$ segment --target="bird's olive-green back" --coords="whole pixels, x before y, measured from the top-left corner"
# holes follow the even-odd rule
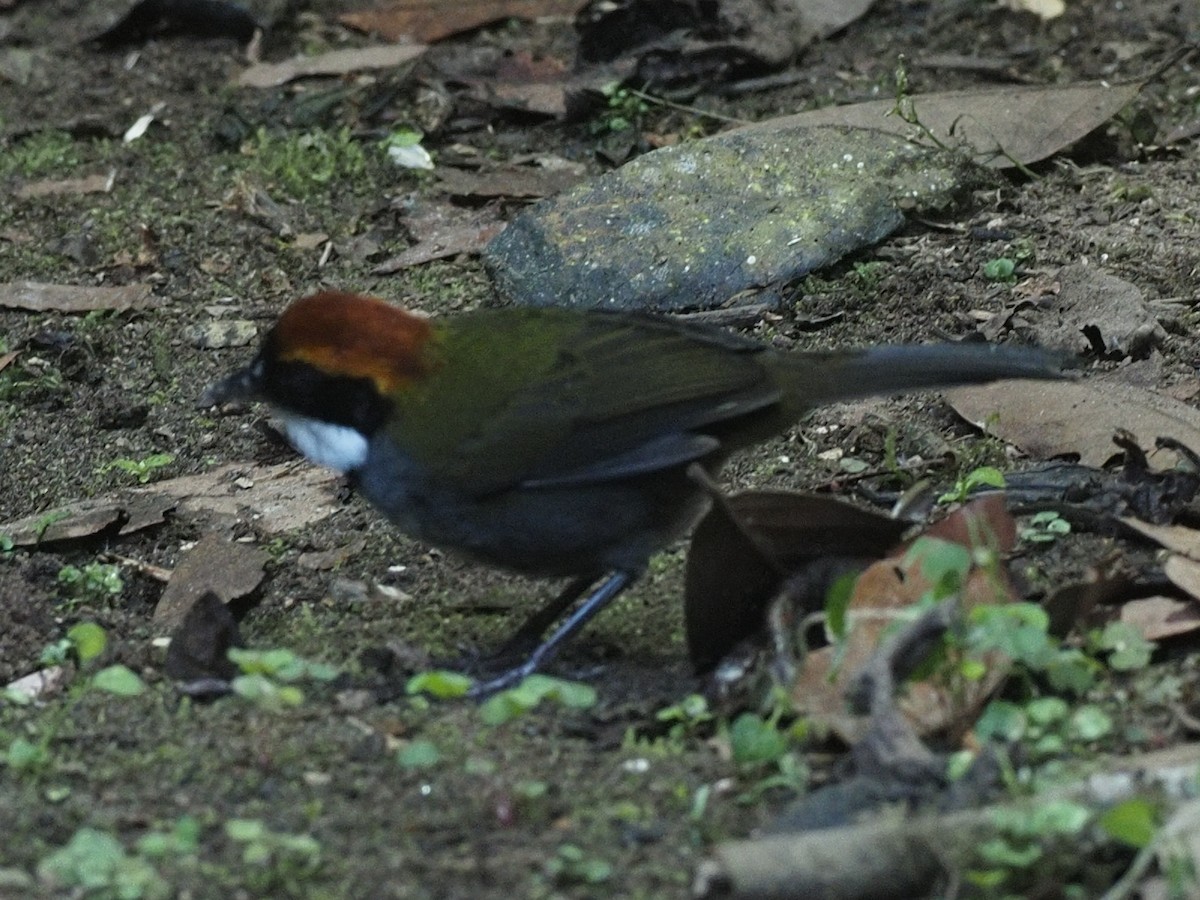
[[[396,414],[388,425],[390,435],[421,463],[466,491],[484,493],[528,482],[599,480],[679,464],[712,451],[718,443],[711,438],[697,440],[693,431],[773,406],[779,399],[778,387],[760,362],[764,347],[734,335],[636,315],[568,310],[519,308],[481,311],[439,321],[429,348],[429,375],[395,395]]]

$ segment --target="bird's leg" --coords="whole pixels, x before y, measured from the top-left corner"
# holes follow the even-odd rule
[[[564,587],[562,591],[528,618],[495,652],[490,655],[492,659],[503,662],[525,657],[537,648],[544,634],[564,612],[596,582],[597,578],[593,576],[584,576],[573,580]]]
[[[627,571],[616,571],[609,575],[558,627],[548,638],[537,646],[520,665],[515,666],[488,680],[475,684],[467,694],[474,699],[482,699],[518,684],[525,678],[537,671],[556,654],[559,649],[627,586],[634,580],[635,574]],[[562,604],[562,608],[569,604],[569,600],[562,603],[566,590],[549,606]],[[526,622],[514,637],[521,636],[530,623]],[[542,619],[546,609],[542,609],[532,619]],[[578,585],[578,580],[569,587]]]

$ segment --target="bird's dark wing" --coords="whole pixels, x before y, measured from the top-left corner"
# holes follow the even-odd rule
[[[391,433],[434,473],[473,493],[483,494],[522,484],[530,487],[590,483],[643,474],[695,460],[714,452],[720,443],[706,428],[778,403],[779,391],[758,360],[762,345],[737,336],[646,317],[565,310],[504,309],[481,312],[445,321],[436,342],[435,368],[423,385],[400,396]]]

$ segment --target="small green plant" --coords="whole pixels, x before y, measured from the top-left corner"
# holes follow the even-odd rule
[[[322,864],[322,852],[320,843],[310,835],[298,835],[272,831],[259,819],[234,819],[225,823],[225,834],[233,842],[242,846],[242,861],[251,868],[247,881],[252,890],[262,893],[301,895],[304,882],[317,872]]]
[[[983,274],[988,281],[1010,283],[1016,280],[1016,261],[1008,257],[998,257],[987,261],[983,266]]]
[[[173,454],[165,453],[155,453],[138,460],[127,458],[118,458],[101,467],[99,471],[104,473],[115,469],[134,476],[141,485],[149,482],[156,471],[173,463],[175,458]]]
[[[1155,644],[1145,639],[1140,632],[1125,622],[1115,621],[1109,623],[1103,630],[1090,633],[1088,642],[1089,648],[1096,655],[1107,654],[1107,665],[1113,670],[1126,672],[1142,669],[1149,665]]]
[[[3,756],[3,763],[12,772],[20,774],[39,773],[47,768],[51,760],[47,747],[39,743],[34,743],[23,738],[15,738],[10,743]]]
[[[97,563],[88,563],[81,568],[73,565],[66,565],[58,573],[57,580],[70,599],[81,602],[100,602],[120,595],[124,588],[119,566]]]
[[[993,739],[1008,743],[1020,742],[1031,760],[1038,761],[1054,758],[1081,744],[1088,744],[1108,736],[1114,731],[1111,717],[1097,706],[1086,704],[1072,710],[1069,704],[1060,697],[1047,696],[1033,699],[1023,704],[999,699],[990,703],[978,720],[975,728],[976,736],[983,740]]]
[[[990,896],[1021,896],[1027,888],[1048,878],[1063,882],[1077,856],[1073,853],[1058,853],[1059,845],[1074,843],[1093,818],[1088,807],[1066,800],[1050,800],[1022,808],[1000,808],[993,814],[997,835],[979,845],[977,852],[979,864],[965,875],[967,880]]]
[[[732,723],[722,726],[721,730],[728,741],[733,761],[742,777],[752,780],[749,789],[738,797],[740,803],[754,803],[767,791],[778,788],[794,791],[802,791],[808,783],[808,771],[800,756],[793,748],[797,740],[804,738],[806,727],[803,720],[798,720],[789,728],[782,728],[781,721],[786,703],[778,703],[772,713],[766,717],[750,712],[741,713]]]
[[[36,177],[51,174],[64,174],[78,166],[79,160],[74,139],[66,131],[46,130],[31,134],[0,153],[0,174],[6,175],[15,174],[27,177]]]
[[[332,131],[318,129],[300,134],[293,133],[277,136],[260,127],[252,141],[242,149],[245,154],[252,157],[258,170],[269,180],[297,199],[302,199],[335,179],[354,179],[366,171],[366,157],[360,144],[354,140],[348,128]]]
[[[329,682],[338,676],[338,669],[327,664],[308,661],[287,649],[255,650],[231,648],[227,655],[243,673],[232,680],[233,692],[265,709],[274,710],[298,706],[304,702],[304,693],[294,682],[307,681]]]
[[[871,289],[877,287],[887,269],[887,263],[880,260],[855,262],[852,269],[853,280],[857,282],[859,286],[865,289]]]
[[[410,742],[397,751],[396,758],[397,762],[402,768],[411,769],[433,768],[442,760],[441,752],[433,742],[426,740],[415,740]]]
[[[0,371],[0,402],[8,402],[32,395],[51,395],[64,391],[66,383],[62,372],[56,367],[48,363],[31,361],[28,365],[14,364]]]
[[[474,681],[470,677],[457,672],[445,670],[433,670],[416,674],[410,678],[406,685],[406,693],[410,695],[424,694],[439,699],[453,699],[465,697]]]
[[[965,503],[975,489],[988,487],[1003,491],[1005,485],[1004,474],[999,470],[990,466],[978,466],[957,479],[953,488],[938,498],[938,503],[943,504],[956,503]]]
[[[968,615],[968,628],[962,644],[977,655],[997,650],[1017,665],[1016,675],[1024,676],[1027,684],[1034,678],[1044,678],[1052,690],[1081,695],[1093,686],[1102,667],[1079,648],[1063,647],[1049,631],[1050,617],[1040,605],[1029,603],[1009,603],[1005,604],[985,604],[972,609]]]
[[[650,110],[650,105],[640,93],[621,86],[620,82],[613,82],[602,87],[601,91],[606,101],[605,109],[593,125],[592,130],[594,134],[614,133],[628,130],[639,126],[643,116]]]
[[[39,878],[50,884],[62,888],[75,888],[88,897],[111,898],[122,900],[152,900],[171,896],[171,888],[148,862],[137,855],[127,854],[119,841],[112,834],[86,827],[78,830],[67,844],[41,860],[38,865]]]
[[[483,703],[479,710],[482,721],[489,725],[500,725],[524,715],[545,701],[556,702],[570,709],[588,709],[595,705],[597,698],[595,689],[588,685],[538,674],[525,678],[518,686],[496,694]]]
[[[1057,512],[1052,510],[1044,510],[1033,515],[1026,526],[1021,529],[1020,536],[1024,541],[1031,543],[1050,543],[1071,532],[1070,523]]]
[[[678,703],[660,710],[656,715],[656,720],[669,725],[668,738],[673,741],[680,741],[685,737],[709,727],[715,718],[705,697],[698,694],[691,694]]]
[[[566,886],[571,884],[592,885],[602,884],[610,878],[613,870],[611,864],[598,857],[589,857],[582,848],[572,844],[564,844],[559,847],[554,857],[545,863],[545,872],[555,883]]]
[[[193,815],[183,815],[166,831],[151,831],[140,838],[137,845],[138,855],[154,859],[172,856],[185,856],[194,855],[199,849],[199,842],[201,827],[199,822]]]

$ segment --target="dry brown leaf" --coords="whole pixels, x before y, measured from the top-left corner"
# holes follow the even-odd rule
[[[133,284],[113,287],[105,286],[82,286],[27,282],[0,283],[0,307],[38,312],[55,311],[70,313],[83,313],[99,310],[125,311],[131,309],[144,309],[156,304],[149,284]]]
[[[1123,517],[1118,520],[1123,524],[1166,549],[1194,560],[1200,561],[1200,532],[1195,529],[1176,525],[1157,525],[1131,517]]]
[[[426,50],[425,46],[420,44],[397,45],[390,44],[371,47],[339,50],[315,56],[300,56],[278,63],[259,63],[245,70],[237,77],[237,85],[244,87],[267,88],[278,86],[298,78],[318,76],[338,76],[357,71],[397,67],[416,59]]]
[[[1085,465],[1100,467],[1120,451],[1112,442],[1112,435],[1122,428],[1138,436],[1142,448],[1165,467],[1175,464],[1175,453],[1155,450],[1153,443],[1157,436],[1173,437],[1185,446],[1200,447],[1200,411],[1162,394],[1114,381],[1094,379],[1087,382],[999,382],[986,386],[952,389],[944,394],[959,415],[984,430],[1040,459],[1073,454]]]
[[[262,580],[268,556],[265,551],[244,543],[229,541],[216,535],[210,534],[201,539],[177,564],[153,614],[153,621],[158,628],[168,632],[178,627],[195,602],[206,593],[213,593],[223,604],[245,596],[258,587]]]
[[[952,147],[964,144],[986,164],[1000,169],[1015,165],[1013,159],[1027,165],[1054,155],[1106,122],[1137,96],[1142,83],[1111,84],[1099,81],[1062,86],[1038,87],[1015,86],[984,90],[966,90],[910,96],[918,123],[944,143]],[[893,114],[896,103],[892,99],[841,106],[834,106],[772,119],[744,127],[782,129],[798,125],[844,125],[882,130],[900,134],[927,145],[931,143],[922,130]]]
[[[373,270],[373,274],[389,274],[423,263],[464,253],[477,253],[506,226],[493,207],[473,212],[465,212],[447,203],[428,206],[408,217],[405,224],[417,243],[380,264]]]
[[[251,463],[227,465],[207,473],[162,481],[140,491],[175,498],[180,514],[205,515],[234,518],[249,522],[262,533],[277,533],[295,530],[325,519],[341,506],[337,496],[339,475],[307,464],[290,462],[271,466],[259,466]]]
[[[110,192],[115,181],[115,170],[105,175],[97,174],[81,178],[54,180],[43,180],[24,184],[14,192],[18,198],[27,199],[48,196],[71,194],[106,193]]]
[[[1160,596],[1131,600],[1121,607],[1120,620],[1138,631],[1146,640],[1157,641],[1200,629],[1200,604],[1191,600],[1182,600]]]
[[[861,738],[870,720],[846,711],[845,689],[877,649],[885,633],[932,588],[922,575],[920,562],[908,559],[906,551],[872,565],[858,578],[846,613],[850,631],[842,648],[824,647],[807,655],[790,692],[796,711],[829,728],[851,744]],[[927,681],[910,683],[898,705],[922,736],[968,722],[1003,678],[1007,670],[1001,657],[991,658],[986,676],[955,695],[940,685]],[[925,535],[972,547],[983,535],[1000,553],[1011,549],[1016,539],[1016,524],[1005,508],[1004,498],[998,494],[974,501],[929,529]],[[1014,601],[1015,593],[1005,577],[997,580],[991,572],[976,567],[969,573],[960,597],[964,610],[985,603]]]
[[[343,14],[337,18],[341,24],[360,31],[374,33],[386,40],[397,41],[407,37],[423,43],[432,43],[453,35],[493,22],[513,18],[573,17],[585,4],[585,0],[464,0],[451,4],[438,0],[400,0],[383,9],[363,10]]]
[[[10,365],[19,355],[21,351],[10,351],[6,353],[0,354],[0,371],[2,371]]]
[[[1166,561],[1164,565],[1164,573],[1170,582],[1194,598],[1200,599],[1200,562],[1178,554],[1173,554]]]
[[[87,538],[112,528],[117,535],[126,535],[163,522],[166,514],[175,504],[172,499],[132,491],[116,497],[81,500],[50,510],[0,524],[0,532],[8,536],[16,547],[30,547],[38,544]]]
[[[479,198],[511,198],[538,199],[556,194],[584,180],[584,175],[567,168],[553,169],[535,168],[527,166],[510,166],[479,172],[453,168],[441,168],[438,173],[438,185],[450,195]]]

